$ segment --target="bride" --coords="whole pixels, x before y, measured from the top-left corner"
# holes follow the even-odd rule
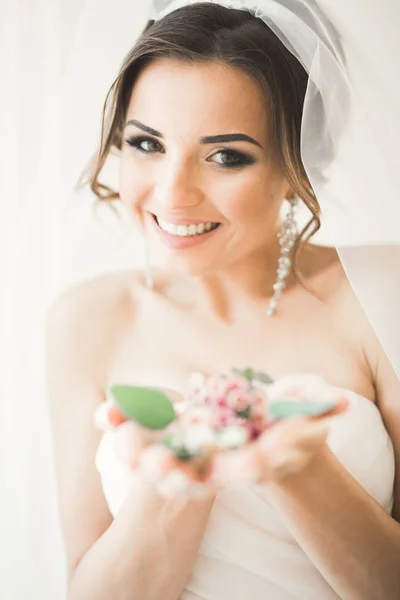
[[[68,600],[178,600],[300,599],[393,600],[400,597],[400,489],[395,487],[395,457],[400,455],[400,383],[350,283],[336,249],[312,243],[321,221],[320,204],[309,174],[326,169],[335,158],[334,138],[315,139],[311,149],[319,162],[305,169],[301,140],[311,124],[322,131],[328,108],[322,87],[314,97],[320,110],[309,114],[304,109],[312,71],[293,49],[296,45],[272,26],[291,3],[268,1],[263,10],[244,10],[246,2],[164,3],[127,56],[109,94],[100,150],[85,179],[102,203],[119,197],[147,242],[148,264],[145,272],[117,272],[98,277],[68,290],[56,300],[48,314],[48,380],[57,462],[60,505],[69,575]],[[114,451],[114,432],[99,433],[92,419],[97,408],[105,399],[110,382],[124,382],[166,388],[184,395],[191,372],[220,373],[248,365],[277,377],[293,373],[319,373],[349,400],[324,417],[291,420],[276,427],[273,443],[265,444],[265,478],[260,484],[222,487],[201,496],[183,492],[175,498],[161,496],[152,482],[119,461]],[[108,153],[117,150],[121,160],[118,194],[98,181]],[[341,47],[329,27],[316,33],[332,51]],[[297,225],[300,206],[311,216],[302,228]]]

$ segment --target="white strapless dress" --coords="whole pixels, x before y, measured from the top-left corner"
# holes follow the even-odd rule
[[[263,497],[257,485],[229,486],[217,495],[191,575],[180,598],[186,600],[335,600],[339,598],[292,536],[282,519]],[[342,464],[364,488],[389,514],[392,510],[395,466],[393,445],[384,425],[378,408],[369,400],[350,391],[350,406],[347,412],[333,418],[327,443]],[[113,431],[103,433],[96,455],[96,466],[100,474],[105,497],[111,512],[115,516],[135,481],[135,472],[118,461],[114,454]]]

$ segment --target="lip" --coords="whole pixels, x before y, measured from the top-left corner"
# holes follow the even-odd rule
[[[156,220],[155,215],[151,215],[151,220],[157,233],[163,242],[169,247],[173,249],[186,249],[200,244],[208,240],[212,236],[219,231],[222,226],[222,224],[217,228],[207,233],[197,236],[183,237],[172,235],[162,229],[158,224]],[[185,224],[196,224],[196,221],[185,220]],[[205,221],[197,221],[198,224]],[[174,223],[178,224],[180,223],[175,221]],[[182,223],[183,219],[179,222]]]

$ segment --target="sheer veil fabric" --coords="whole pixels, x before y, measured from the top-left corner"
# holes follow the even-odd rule
[[[82,169],[98,143],[101,110],[107,90],[114,79],[122,61],[155,8],[148,1],[116,0],[75,0],[67,4],[50,0],[37,0],[34,11],[26,1],[6,0],[0,8],[0,44],[5,78],[1,101],[2,162],[1,194],[3,210],[0,263],[2,279],[0,348],[2,357],[0,441],[2,486],[0,596],[17,600],[39,596],[44,600],[64,597],[65,563],[57,517],[54,470],[44,375],[44,317],[52,298],[69,285],[94,274],[144,265],[143,245],[135,239],[122,209],[123,227],[118,224],[110,211],[100,211],[97,221],[92,212],[94,198],[86,191],[77,193],[73,189]],[[400,338],[396,327],[400,302],[400,206],[397,187],[400,128],[400,43],[398,37],[400,10],[397,0],[318,0],[264,0],[243,3],[247,8],[260,10],[277,35],[291,47],[310,73],[302,136],[303,160],[321,206],[323,224],[319,240],[336,246],[351,282],[395,370],[400,378]],[[117,157],[110,157],[102,179],[116,186]],[[325,169],[323,150],[332,139],[335,159],[329,169]],[[322,109],[327,121],[322,131],[317,117]],[[158,2],[158,10],[168,9],[169,3]]]

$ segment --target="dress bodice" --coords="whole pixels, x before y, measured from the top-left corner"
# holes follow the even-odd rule
[[[282,519],[267,501],[257,485],[231,485],[217,494],[195,563],[184,591],[181,596],[181,600],[264,600],[335,600],[339,598],[295,540]],[[353,392],[345,392],[351,403],[346,412],[332,418],[327,444],[342,464],[375,500],[390,514],[392,508],[395,467],[393,445],[382,420],[379,409],[373,402]],[[117,460],[113,445],[114,431],[108,431],[103,434],[96,455],[96,465],[101,477],[104,494],[111,512],[115,516],[132,486],[136,483],[135,472]]]

